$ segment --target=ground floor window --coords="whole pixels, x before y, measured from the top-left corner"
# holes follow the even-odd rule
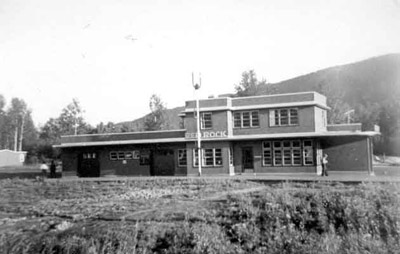
[[[139,151],[111,151],[109,154],[109,159],[112,160],[126,160],[139,159]]]
[[[181,167],[186,167],[187,163],[187,156],[186,149],[179,149],[178,152],[178,166]]]
[[[202,159],[202,166],[209,167],[216,167],[221,166],[223,165],[222,154],[222,149],[220,148],[207,148],[205,149],[201,149]],[[193,152],[193,164],[196,168],[198,165],[198,149],[194,149]]]
[[[313,140],[305,140],[301,142],[300,140],[275,140],[273,141],[264,141],[262,144],[263,166],[293,166],[310,165],[314,165]]]

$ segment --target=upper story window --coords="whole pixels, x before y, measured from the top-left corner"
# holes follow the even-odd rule
[[[201,113],[201,129],[211,129],[212,127],[212,113],[208,113],[210,112],[206,113]]]
[[[274,109],[270,110],[270,126],[282,126],[297,125],[299,124],[298,109],[296,108],[286,108],[284,109]]]
[[[244,128],[259,127],[259,112],[257,111],[245,111],[243,112],[234,112],[233,117],[234,124],[234,128]]]

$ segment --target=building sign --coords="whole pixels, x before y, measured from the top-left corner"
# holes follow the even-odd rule
[[[209,131],[207,132],[202,132],[201,134],[201,138],[220,138],[227,137],[227,131]],[[197,137],[197,133],[186,133],[185,136],[186,139],[196,139]]]

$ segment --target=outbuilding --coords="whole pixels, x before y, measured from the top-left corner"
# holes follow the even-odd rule
[[[316,92],[296,93],[233,98],[227,97],[199,100],[201,147],[201,173],[206,175],[219,174],[231,175],[251,173],[263,174],[272,173],[310,173],[321,174],[321,157],[326,153],[329,157],[329,169],[336,171],[365,171],[373,174],[372,160],[373,148],[371,139],[380,133],[376,131],[361,131],[361,124],[327,125],[327,112],[329,108],[326,104],[326,97]],[[197,144],[197,126],[196,101],[187,101],[184,110],[180,115],[183,119],[184,129],[177,130],[110,134],[99,134],[68,136],[63,136],[60,143],[63,165],[63,174],[85,177],[94,177],[110,175],[159,176],[170,175],[176,176],[199,175],[199,164]]]
[[[26,154],[28,152],[22,151],[14,151],[6,149],[2,150],[0,150],[0,167],[17,166],[22,166],[25,160]]]

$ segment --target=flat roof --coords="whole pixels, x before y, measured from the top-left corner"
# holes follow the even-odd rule
[[[360,131],[330,131],[328,132],[310,132],[288,133],[261,134],[245,135],[239,135],[223,137],[207,138],[203,138],[200,140],[204,142],[221,141],[238,141],[253,140],[272,139],[295,138],[313,138],[336,137],[369,137],[376,136],[380,134],[379,132],[371,131],[362,132]],[[198,140],[194,138],[175,137],[177,138],[142,139],[120,140],[94,141],[80,142],[73,142],[65,143],[58,145],[53,146],[59,148],[78,147],[103,146],[125,145],[144,144],[169,143],[180,143],[195,142]]]

